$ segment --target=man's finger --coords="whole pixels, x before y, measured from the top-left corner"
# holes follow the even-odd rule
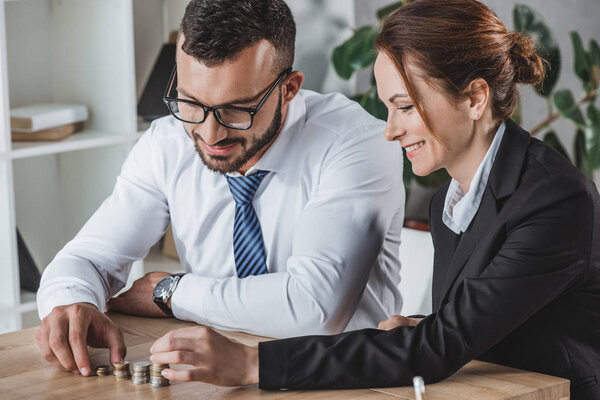
[[[200,342],[207,338],[212,334],[217,334],[209,328],[202,326],[197,326],[193,327],[189,327],[177,329],[169,332],[155,341],[150,350],[152,352],[158,352],[171,351],[176,349],[193,350],[198,348]]]
[[[204,368],[198,368],[181,370],[169,369],[163,369],[161,372],[164,377],[172,381],[176,381],[185,382],[193,381],[210,382],[210,378],[209,371]]]
[[[60,369],[64,369],[57,359],[50,347],[48,339],[49,333],[48,329],[46,327],[47,321],[42,321],[42,325],[39,329],[36,337],[42,358],[51,364],[51,365]]]
[[[203,346],[202,345],[203,341],[208,338],[209,334],[207,331],[210,328],[200,327],[191,327],[187,328],[183,328],[171,331],[155,341],[150,350],[152,353],[157,352],[163,352],[177,350],[201,351]]]
[[[90,363],[87,347],[87,334],[90,321],[80,315],[76,315],[70,320],[69,327],[69,344],[73,354],[74,359],[78,369],[83,376],[89,376],[91,372]]]
[[[74,371],[78,369],[74,359],[68,340],[68,320],[61,318],[50,318],[48,325],[50,334],[49,332],[48,342],[51,349],[62,368],[68,371]]]
[[[178,350],[164,352],[156,353],[151,355],[150,359],[153,363],[170,364],[185,364],[198,366],[202,361],[202,357],[200,353],[192,351]]]
[[[110,359],[112,363],[121,361],[125,358],[127,351],[122,334],[118,328],[114,327],[108,327],[105,338],[106,340],[106,344],[109,349],[110,355]]]

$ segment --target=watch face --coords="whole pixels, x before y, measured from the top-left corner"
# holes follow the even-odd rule
[[[160,298],[162,298],[168,294],[172,284],[173,277],[169,276],[168,276],[159,281],[154,290],[154,296]]]

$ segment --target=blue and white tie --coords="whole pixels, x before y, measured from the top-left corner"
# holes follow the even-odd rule
[[[235,261],[238,277],[243,278],[249,275],[257,275],[267,273],[265,249],[259,220],[253,207],[252,202],[254,196],[261,182],[269,171],[259,171],[251,176],[235,177],[226,176],[229,186],[231,192],[236,204],[233,233],[233,244]]]

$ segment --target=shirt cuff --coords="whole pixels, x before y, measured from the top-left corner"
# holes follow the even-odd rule
[[[192,273],[186,273],[180,280],[171,298],[171,305],[172,311],[175,317],[182,320],[192,321],[204,325],[208,325],[204,308],[204,297],[209,291],[211,283],[214,279],[212,278],[199,276]]]
[[[65,279],[60,279],[48,280],[39,290],[37,294],[37,305],[39,318],[43,319],[52,312],[55,307],[83,302],[93,304],[103,313],[106,302],[102,299],[89,287],[90,283],[77,278]]]
[[[37,293],[37,299],[38,313],[41,320],[51,313],[54,307],[82,302],[94,304],[100,311],[104,311],[106,304],[106,292],[101,278],[96,270],[90,262],[79,257],[67,255],[65,256],[60,254],[47,266],[42,276],[40,287]]]

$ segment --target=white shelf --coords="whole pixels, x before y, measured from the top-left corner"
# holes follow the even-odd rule
[[[33,311],[37,309],[36,300],[36,294],[32,292],[22,290],[20,297],[20,303],[15,306],[11,306],[4,304],[0,304],[0,314],[13,313],[15,314],[18,313]]]
[[[72,151],[129,143],[137,141],[143,132],[138,132],[130,134],[109,134],[100,132],[88,131],[76,133],[67,138],[60,141],[52,142],[45,141],[43,142],[12,142],[13,149],[7,153],[0,154],[0,158],[19,159],[43,155],[54,154]]]

